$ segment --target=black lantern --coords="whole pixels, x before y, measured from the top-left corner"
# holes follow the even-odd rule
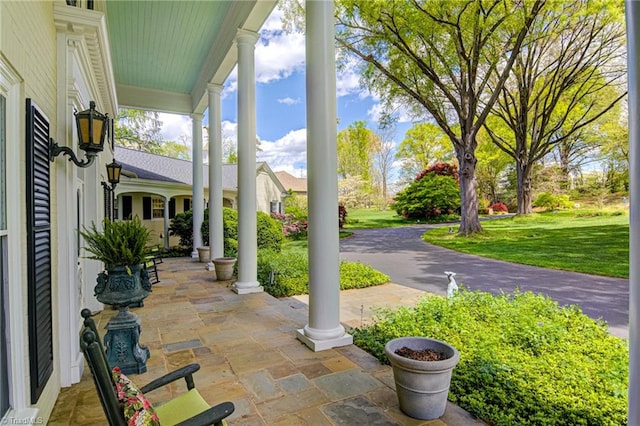
[[[116,185],[119,183],[122,166],[114,160],[112,162],[106,165],[108,182],[111,184],[111,190],[115,189]]]
[[[95,101],[90,101],[90,109],[75,113],[79,148],[85,152],[86,159],[78,160],[74,152],[68,147],[60,146],[52,139],[50,139],[49,150],[49,159],[53,162],[55,157],[61,154],[69,156],[69,161],[71,161],[79,167],[84,168],[88,167],[94,162],[95,158],[103,149],[106,134],[108,127],[108,115],[99,112],[95,110]]]

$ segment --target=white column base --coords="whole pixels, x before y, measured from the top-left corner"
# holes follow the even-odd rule
[[[205,269],[208,271],[215,271],[215,266],[213,262],[209,262],[206,266]]]
[[[192,251],[191,256],[191,258],[195,260],[195,259],[199,260],[199,255],[197,249],[196,251]]]
[[[321,340],[313,339],[305,335],[304,329],[298,329],[296,332],[297,339],[304,343],[310,349],[315,352],[326,350],[338,347],[347,346],[353,344],[353,338],[350,334],[346,333],[342,336],[325,340]]]
[[[264,291],[263,287],[261,286],[259,282],[255,281],[256,282],[235,282],[231,287],[232,291],[238,294],[242,294],[259,293]]]

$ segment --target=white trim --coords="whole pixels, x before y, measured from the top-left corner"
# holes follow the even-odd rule
[[[24,417],[23,415],[28,409],[29,417],[37,415],[38,410],[29,410],[29,389],[28,342],[26,338],[28,329],[26,308],[27,290],[22,284],[26,279],[26,267],[24,260],[25,247],[21,243],[21,236],[26,234],[26,226],[23,220],[26,214],[24,203],[7,203],[7,259],[9,267],[7,272],[9,285],[7,297],[8,301],[9,359],[9,387],[11,408],[8,415]],[[0,90],[6,98],[6,141],[24,141],[24,104],[22,90],[22,80],[19,75],[0,54]],[[19,143],[7,143],[6,148],[6,177],[8,182],[19,182],[19,185],[6,185],[6,196],[8,200],[21,200],[24,193],[24,160],[21,160],[21,150],[23,145]]]

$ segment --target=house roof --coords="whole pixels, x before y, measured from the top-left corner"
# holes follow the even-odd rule
[[[307,178],[298,178],[285,171],[279,171],[274,173],[282,184],[286,190],[291,190],[294,192],[307,192]]]
[[[114,153],[116,161],[122,165],[122,175],[136,179],[150,180],[171,183],[180,183],[191,186],[193,182],[193,163],[189,161],[127,148],[116,145]],[[228,190],[237,190],[237,164],[222,164],[222,188]],[[256,162],[256,172],[263,170],[271,175],[276,184],[284,188],[277,177],[265,162]],[[209,167],[205,164],[203,168],[203,186],[208,188]]]

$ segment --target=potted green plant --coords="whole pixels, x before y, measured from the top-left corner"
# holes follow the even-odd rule
[[[107,332],[104,338],[108,362],[111,367],[118,366],[127,374],[141,374],[147,371],[146,362],[150,355],[149,347],[139,344],[141,329],[140,319],[135,314],[129,311],[129,306],[142,306],[142,302],[151,292],[151,284],[147,271],[142,265],[149,252],[149,230],[143,226],[140,218],[136,216],[129,220],[115,222],[105,219],[100,230],[93,222],[90,228],[80,232],[86,243],[85,250],[91,254],[87,258],[104,262],[105,270],[97,275],[97,284],[94,290],[96,298],[101,302],[116,307],[120,312],[108,321],[106,326]]]
[[[95,294],[99,301],[106,304],[117,306],[125,306],[142,301],[149,293],[151,286],[147,273],[142,265],[149,252],[148,248],[150,231],[143,225],[139,217],[135,216],[131,220],[117,221],[104,220],[100,229],[94,224],[80,232],[86,243],[85,250],[90,253],[87,258],[102,261],[106,269],[98,275]]]

